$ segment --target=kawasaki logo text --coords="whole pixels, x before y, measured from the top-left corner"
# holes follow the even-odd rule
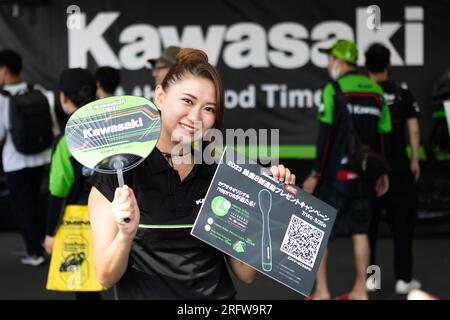
[[[138,120],[132,119],[130,121],[123,123],[113,125],[106,127],[93,129],[93,128],[84,129],[83,131],[83,135],[85,139],[90,137],[94,137],[107,134],[128,130],[140,127],[143,127],[143,122],[141,116]]]

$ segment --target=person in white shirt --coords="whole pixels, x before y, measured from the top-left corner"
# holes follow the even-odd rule
[[[50,148],[35,154],[23,154],[16,149],[10,133],[10,97],[24,93],[29,89],[27,83],[21,80],[20,75],[22,67],[22,60],[19,54],[12,50],[7,49],[0,51],[0,84],[2,91],[0,95],[0,141],[4,141],[4,146],[2,152],[2,158],[3,170],[6,176],[10,195],[13,218],[24,240],[26,248],[26,256],[21,260],[24,264],[36,266],[44,262],[42,241],[45,235],[46,213],[39,201],[40,190],[46,168],[50,161]]]

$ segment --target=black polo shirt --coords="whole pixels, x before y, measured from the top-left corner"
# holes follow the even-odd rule
[[[392,151],[389,155],[392,173],[411,173],[410,168],[410,162],[407,155],[406,149],[408,137],[407,132],[407,121],[412,118],[420,119],[420,110],[418,104],[410,91],[401,87],[395,83],[390,81],[379,82],[379,84],[384,90],[385,98],[391,113],[393,128],[392,132],[388,136]]]
[[[413,175],[410,169],[410,160],[407,155],[406,148],[409,140],[407,126],[408,120],[412,118],[420,119],[420,109],[418,104],[410,91],[401,87],[397,84],[391,81],[378,82],[383,89],[385,94],[385,99],[389,107],[391,114],[393,126],[392,132],[387,136],[388,142],[391,146],[391,151],[388,155],[388,159],[390,163],[391,169],[389,177],[390,181],[388,196],[396,198],[399,194],[408,195],[413,202],[417,195],[417,184]]]
[[[148,158],[134,169],[124,173],[124,182],[133,189],[140,209],[140,225],[132,245],[127,271],[116,285],[116,299],[227,299],[235,297],[235,289],[227,269],[223,253],[190,235],[190,232],[215,171],[215,166],[197,163],[184,181],[180,181],[179,174],[169,164],[156,147]],[[109,201],[113,200],[115,190],[118,186],[116,175],[95,173],[89,180]]]

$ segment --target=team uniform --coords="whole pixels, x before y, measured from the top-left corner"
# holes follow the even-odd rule
[[[349,234],[367,234],[370,220],[370,215],[374,193],[373,183],[360,179],[357,173],[348,169],[348,154],[349,126],[342,109],[344,107],[348,109],[361,141],[381,153],[385,153],[386,149],[384,135],[391,131],[391,119],[388,107],[384,101],[382,88],[367,77],[354,72],[349,72],[340,77],[337,82],[346,98],[348,106],[338,106],[334,87],[331,83],[327,84],[323,91],[323,102],[319,110],[318,119],[320,124],[317,145],[317,155],[314,167],[319,182],[315,194],[321,199],[338,209],[338,224],[345,222]]]

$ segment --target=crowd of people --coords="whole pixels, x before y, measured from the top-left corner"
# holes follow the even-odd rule
[[[150,60],[155,82],[155,103],[161,114],[161,135],[156,147],[142,164],[124,175],[125,187],[119,188],[115,177],[94,172],[85,168],[70,155],[63,133],[64,129],[56,119],[54,109],[42,99],[41,89],[21,79],[22,59],[14,50],[0,50],[0,140],[4,140],[2,161],[10,192],[13,217],[25,243],[26,255],[21,261],[25,265],[38,266],[45,262],[45,253],[51,255],[64,207],[73,204],[88,205],[94,244],[94,265],[98,281],[106,288],[114,286],[116,299],[234,299],[236,292],[226,266],[243,282],[252,283],[257,271],[190,236],[190,230],[184,227],[161,228],[161,226],[193,224],[200,206],[196,200],[205,196],[215,169],[214,165],[186,163],[171,160],[176,157],[191,157],[191,154],[175,154],[171,151],[176,143],[191,145],[196,137],[193,132],[194,122],[200,121],[203,128],[224,129],[224,90],[220,74],[202,50],[171,46],[165,49],[158,59]],[[422,286],[413,276],[413,240],[415,220],[417,215],[417,182],[420,176],[419,154],[420,135],[419,126],[420,109],[411,92],[390,78],[390,52],[384,45],[374,43],[365,53],[367,75],[357,70],[358,49],[352,41],[338,40],[331,47],[319,50],[329,58],[327,68],[331,81],[323,88],[322,103],[318,111],[317,155],[313,169],[301,187],[338,210],[336,226],[343,227],[352,237],[355,261],[355,281],[352,289],[336,298],[343,300],[368,300],[367,267],[376,263],[377,228],[381,217],[385,215],[391,228],[394,250],[395,292],[405,295]],[[92,73],[84,68],[65,69],[59,77],[58,102],[68,117],[82,106],[97,99],[113,96],[122,79],[118,70],[105,66]],[[42,124],[51,123],[52,141],[43,141],[38,147],[28,138],[29,132],[17,134],[16,121],[12,121],[13,108],[24,102],[30,104],[42,105]],[[382,167],[370,175],[354,165],[360,151],[359,145],[368,147],[374,156],[389,163],[388,169]],[[319,266],[315,290],[308,300],[332,299],[327,280],[327,249]],[[281,164],[270,169],[274,178],[295,185],[295,174]],[[38,204],[45,173],[49,175],[47,206]],[[99,299],[98,292],[91,294],[77,292],[77,299]],[[177,142],[170,138],[175,130],[182,130],[183,134]],[[405,151],[408,144],[412,152],[410,159]],[[153,229],[141,228],[142,224],[157,226]]]

